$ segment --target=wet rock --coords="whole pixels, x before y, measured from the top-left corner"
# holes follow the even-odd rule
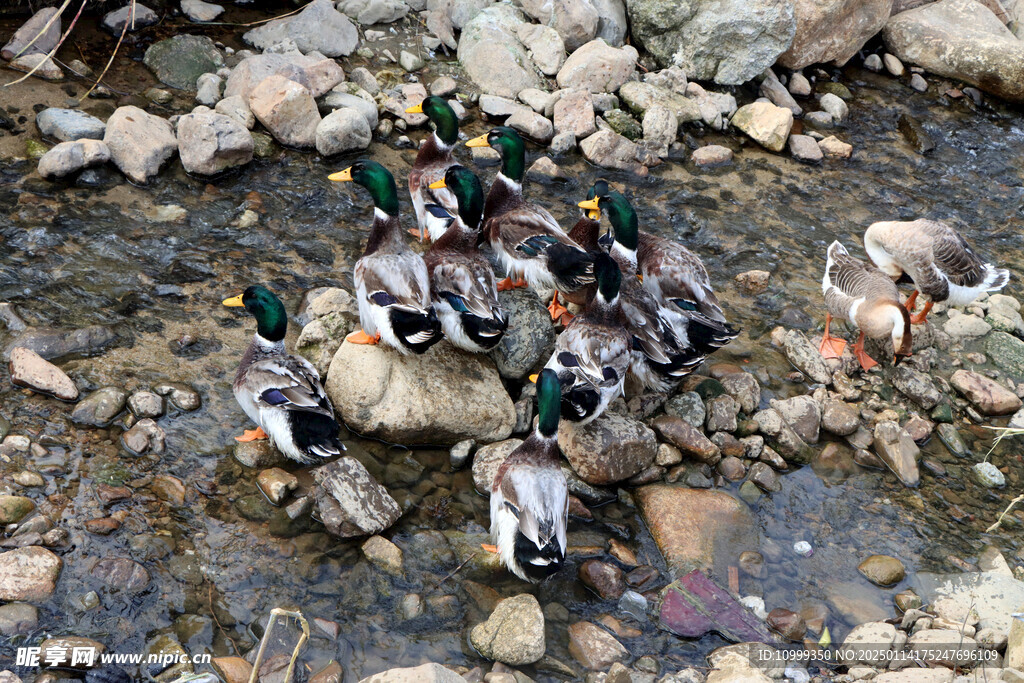
[[[110,151],[102,141],[96,140],[77,140],[70,142],[63,142],[53,147],[40,158],[37,171],[41,177],[49,179],[65,177],[89,167],[100,165],[110,160]]]
[[[248,103],[253,114],[271,133],[282,144],[300,148],[310,148],[315,146],[317,129],[321,118],[311,92],[304,86],[283,76],[275,74],[266,78],[255,87],[250,95]]]
[[[781,635],[788,640],[798,642],[802,640],[807,628],[806,622],[800,614],[784,608],[776,608],[770,611],[766,620],[769,627]]]
[[[792,43],[788,50],[780,56],[778,62],[787,68],[798,69],[814,64],[834,61],[838,64],[844,64],[859,51],[868,40],[880,31],[889,18],[892,3],[888,0],[871,0],[864,2],[857,0],[833,0],[829,2],[814,2],[810,0],[798,0],[794,5],[796,28]]]
[[[392,23],[405,17],[410,12],[410,6],[401,0],[345,0],[337,4],[337,9],[359,24],[366,26],[383,23]]]
[[[713,81],[720,84],[735,85],[748,81],[773,64],[779,56],[789,48],[796,28],[792,4],[762,1],[729,3],[725,5],[715,5],[698,0],[680,7],[657,0],[634,0],[627,4],[633,36],[663,65],[673,64],[681,67],[690,78]]]
[[[403,553],[394,543],[378,535],[373,535],[362,544],[361,549],[367,560],[384,571],[396,576],[401,576],[403,572]]]
[[[831,381],[831,373],[817,349],[806,337],[802,332],[795,330],[788,330],[783,340],[783,350],[788,360],[801,372],[817,383],[828,385]]]
[[[569,641],[569,652],[582,666],[593,671],[602,671],[607,669],[616,662],[622,661],[628,657],[628,651],[610,634],[591,622],[581,621],[569,625],[568,629]]]
[[[581,564],[578,571],[578,575],[581,581],[598,595],[602,600],[618,600],[626,589],[625,578],[622,570],[614,566],[596,559],[590,559]]]
[[[9,636],[26,635],[37,628],[38,622],[38,609],[32,605],[20,602],[14,602],[0,606],[0,635]]]
[[[625,46],[621,48],[612,47],[604,39],[598,38],[580,47],[572,53],[557,72],[557,82],[560,88],[584,88],[593,93],[614,92],[630,79],[635,72],[638,53],[633,46]]]
[[[645,167],[637,161],[639,149],[635,143],[624,137],[610,130],[601,130],[588,137],[580,142],[580,150],[588,161],[602,167],[630,171],[639,175],[647,173]]]
[[[372,139],[372,132],[366,118],[357,109],[337,109],[322,119],[315,128],[315,139],[317,151],[324,156],[329,156],[357,150],[362,150],[369,146]]]
[[[935,427],[934,423],[919,416],[915,415],[904,424],[904,429],[916,443],[922,444],[929,439]]]
[[[543,84],[525,48],[517,37],[518,26],[525,22],[522,13],[508,5],[495,5],[483,9],[464,26],[458,43],[458,58],[469,77],[483,92],[513,99],[521,91],[528,88],[542,88]]]
[[[619,95],[626,107],[635,115],[642,118],[648,109],[656,104],[669,108],[675,115],[680,124],[689,122],[698,121],[702,118],[699,106],[695,101],[673,91],[649,82],[639,81],[629,81],[620,86]]]
[[[473,479],[476,490],[483,495],[490,496],[493,481],[498,469],[511,452],[522,443],[522,439],[508,439],[480,447],[474,456],[472,468]]]
[[[150,452],[159,454],[164,452],[166,436],[164,430],[153,420],[148,418],[139,421],[121,435],[121,442],[124,447],[135,455],[140,455]]]
[[[588,483],[596,485],[605,485],[628,479],[651,465],[657,451],[657,442],[653,432],[643,424],[625,416],[606,412],[588,424],[581,426],[566,422],[560,426],[558,439],[561,450],[579,476]]]
[[[717,577],[726,576],[727,565],[736,563],[741,552],[756,548],[758,534],[747,507],[728,494],[721,491],[683,488],[660,484],[639,487],[634,493],[638,506],[673,576],[679,576],[695,569],[714,572]]]
[[[917,92],[926,92],[928,88],[928,82],[919,74],[915,73],[911,76],[910,87]]]
[[[214,73],[224,64],[223,57],[210,38],[205,36],[185,35],[176,35],[151,45],[147,50],[143,61],[160,82],[177,89],[195,92],[198,78],[205,73]]]
[[[240,62],[232,71],[225,84],[224,95],[225,99],[237,96],[242,97],[247,103],[251,94],[262,81],[273,75],[279,75],[296,82],[307,88],[314,97],[319,97],[327,93],[344,81],[345,77],[343,70],[333,59],[329,59],[318,53],[303,55],[297,52],[290,52],[285,54],[269,53],[248,57]]]
[[[406,356],[380,345],[372,346],[343,343],[332,361],[326,385],[327,392],[348,426],[361,433],[397,443],[410,444],[429,443],[449,446],[466,438],[489,442],[509,437],[515,422],[515,409],[492,363],[483,357],[458,350],[446,343],[437,344],[422,356]]]
[[[705,422],[706,412],[703,400],[700,395],[693,391],[684,391],[669,399],[665,406],[665,411],[668,415],[682,419],[692,426],[701,429]],[[734,396],[739,401],[743,404],[738,397]]]
[[[25,497],[13,495],[0,495],[0,525],[15,524],[19,522],[36,508],[35,503],[30,499]]]
[[[346,456],[312,471],[314,478],[321,485],[316,494],[316,500],[322,521],[329,532],[343,538],[376,534],[391,526],[401,514],[400,507],[383,486],[372,477],[362,464],[353,458]]]
[[[41,54],[27,54],[16,58],[7,64],[10,69],[26,73],[32,73],[33,76],[44,80],[53,81],[58,81],[63,79],[64,75],[63,71],[49,58],[45,55]]]
[[[799,161],[812,164],[820,162],[823,158],[823,154],[817,142],[813,137],[805,135],[791,135],[788,140],[789,151],[792,156]]]
[[[1014,336],[1003,331],[993,331],[985,340],[985,348],[988,355],[996,365],[1006,371],[1015,375],[1024,376],[1024,342]]]
[[[897,124],[898,130],[907,142],[920,154],[926,154],[934,150],[935,144],[931,137],[918,120],[906,113],[902,113],[899,118]]]
[[[586,138],[597,131],[592,98],[589,90],[579,88],[564,92],[555,104],[553,112],[554,129],[556,133],[572,132],[577,139]]]
[[[882,58],[884,66],[890,75],[898,78],[903,76],[905,72],[904,64],[895,56],[886,52]]]
[[[520,41],[529,49],[532,60],[545,76],[555,76],[565,60],[565,45],[559,32],[549,26],[532,24],[522,24],[517,29],[517,35]]]
[[[893,367],[889,373],[888,378],[896,389],[926,410],[930,410],[936,406],[941,399],[941,394],[927,374],[919,371],[905,364],[901,364]]]
[[[860,423],[859,414],[855,407],[837,399],[829,399],[824,403],[821,426],[827,432],[840,436],[845,436],[855,433]]]
[[[12,351],[15,347],[24,347],[51,361],[68,355],[91,355],[105,348],[117,340],[117,335],[109,327],[98,325],[75,329],[65,329],[45,327],[29,327],[16,336],[4,349],[3,356],[4,360],[10,360]]]
[[[99,140],[103,138],[106,125],[103,121],[85,112],[75,109],[65,109],[50,107],[40,112],[36,117],[36,124],[43,136],[65,142],[87,139]]]
[[[291,491],[295,490],[298,485],[298,479],[293,475],[279,468],[275,467],[261,471],[257,478],[257,483],[262,492],[266,495],[269,501],[275,505],[280,505]]]
[[[920,451],[911,437],[897,423],[890,421],[882,421],[875,426],[874,435],[874,448],[877,455],[897,476],[904,485],[912,487],[917,485],[920,478],[917,460]]]
[[[480,654],[486,658],[512,666],[522,666],[536,662],[543,657],[546,649],[544,630],[544,617],[536,598],[529,594],[521,594],[501,601],[485,622],[477,625],[470,631],[470,641]]]
[[[870,665],[879,664],[885,665],[897,634],[895,626],[882,622],[872,622],[861,624],[853,628],[844,641],[841,649],[843,661],[848,665],[853,665],[859,663]]]
[[[704,435],[701,431],[682,419],[668,415],[657,417],[650,425],[660,437],[680,449],[682,453],[699,461],[712,465],[716,464],[721,458],[720,449]]]
[[[74,401],[78,399],[79,393],[73,381],[59,368],[45,360],[38,354],[26,348],[16,347],[10,353],[9,371],[13,385],[26,387],[37,392],[47,394],[66,401]]]
[[[737,429],[737,417],[740,407],[738,403],[728,394],[710,399],[707,403],[706,429],[709,433],[719,431],[732,432]]]
[[[818,441],[821,418],[821,408],[816,400],[812,396],[804,395],[782,400],[772,400],[771,405],[793,429],[796,433],[805,443],[814,444]]]
[[[830,136],[818,142],[825,158],[835,159],[850,158],[853,150],[852,145],[843,142],[834,136]]]
[[[170,400],[172,405],[177,409],[189,412],[196,410],[201,406],[201,397],[193,388],[187,385],[179,383],[160,383],[153,387],[154,392],[161,396],[165,396]]]
[[[1002,488],[1005,484],[1005,476],[992,463],[986,462],[974,464],[971,470],[973,476],[978,483],[987,488]]]
[[[731,149],[720,145],[706,145],[700,147],[691,154],[691,159],[698,167],[705,168],[712,168],[730,163],[733,157],[733,153]]]
[[[198,0],[181,0],[181,10],[191,21],[198,22],[209,22],[213,21],[222,14],[224,10],[223,6]]]
[[[779,153],[784,147],[793,124],[793,113],[788,109],[779,107],[769,102],[754,102],[740,108],[731,119],[730,123],[767,149]]]
[[[128,32],[135,32],[157,23],[159,19],[159,15],[148,7],[140,3],[135,2],[108,13],[103,17],[102,26],[114,35],[120,35],[124,29],[126,24]]]
[[[14,60],[18,55],[37,54],[48,54],[57,46],[61,33],[61,21],[59,17],[46,28],[45,32],[40,33],[50,20],[58,13],[56,8],[48,7],[35,12],[30,19],[22,25],[0,51],[0,55],[6,60]]]
[[[466,683],[466,679],[453,671],[435,663],[428,663],[415,667],[390,669],[362,679],[359,683]]]
[[[149,584],[150,578],[149,572],[141,564],[125,558],[106,558],[98,562],[89,573],[104,583],[109,588],[113,590],[122,591],[133,593],[141,591]]]
[[[299,14],[274,20],[243,34],[243,40],[257,48],[263,50],[286,41],[293,41],[297,49],[304,54],[315,51],[327,57],[349,56],[358,46],[359,42],[358,30],[348,17],[336,10],[331,0],[313,0]]]
[[[957,370],[950,379],[951,385],[984,415],[1009,415],[1022,407],[1022,400],[1014,393],[1002,385],[980,374],[966,370]]]
[[[97,427],[104,427],[108,425],[124,410],[128,396],[128,392],[116,387],[104,387],[90,394],[77,404],[70,418],[74,423]]]
[[[155,393],[147,391],[138,391],[131,395],[127,401],[127,405],[132,414],[139,418],[155,418],[164,414],[164,399]]]
[[[779,452],[786,461],[801,464],[808,463],[814,454],[814,450],[807,445],[781,415],[774,408],[760,411],[753,416],[753,420],[757,423],[758,429],[770,442],[775,450]]]
[[[969,83],[1005,99],[1017,102],[1024,101],[1023,47],[1011,31],[985,5],[967,0],[941,0],[893,16],[885,26],[882,34],[887,48],[902,60],[921,66],[929,72]]]
[[[905,567],[899,559],[889,556],[876,554],[868,557],[859,564],[857,568],[862,575],[874,584],[885,587],[894,585],[902,581],[905,576]]]
[[[172,127],[167,120],[150,114],[137,107],[128,105],[117,109],[109,118],[103,140],[109,149],[111,158],[117,167],[133,182],[144,184],[151,178],[158,174],[162,165],[173,156],[177,149],[177,141]]]
[[[969,449],[956,428],[951,424],[944,423],[938,425],[936,430],[940,439],[950,452],[957,457],[964,457],[971,453]]]
[[[781,490],[781,483],[778,476],[772,468],[767,464],[763,462],[757,462],[750,466],[749,475],[749,481],[753,482],[758,488],[767,493],[777,492]]]

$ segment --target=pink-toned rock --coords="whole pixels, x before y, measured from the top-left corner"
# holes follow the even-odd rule
[[[796,29],[790,48],[778,58],[778,63],[790,69],[800,69],[815,63],[835,62],[841,65],[850,59],[869,39],[880,31],[888,19],[893,5],[893,0],[797,0],[793,3]]]
[[[593,671],[603,671],[608,669],[611,665],[628,657],[628,652],[611,634],[591,622],[582,621],[571,624],[568,628],[569,640],[569,651],[578,662],[586,668]]]
[[[23,386],[38,392],[51,395],[62,400],[73,401],[77,400],[79,396],[78,389],[72,380],[59,368],[44,359],[32,350],[22,347],[17,347],[11,351],[9,367],[12,383],[18,386]]]
[[[255,116],[280,143],[290,146],[301,148],[310,148],[315,146],[317,127],[321,119],[316,103],[310,91],[303,85],[280,75],[272,75],[263,80],[251,93],[248,101],[250,109]]]
[[[841,141],[835,136],[831,136],[819,141],[818,145],[825,157],[835,159],[851,157],[853,149],[852,145]]]
[[[954,388],[977,408],[982,414],[992,416],[1012,414],[1022,407],[1022,401],[1016,394],[997,382],[975,372],[964,370],[957,370],[951,378],[950,382]]]
[[[731,162],[734,155],[731,149],[720,145],[705,145],[695,150],[691,155],[691,159],[698,167],[705,168],[710,168],[727,164]]]
[[[0,553],[0,601],[20,601],[34,603],[46,602],[53,593],[63,565],[61,558],[42,547],[31,546]]]
[[[564,93],[554,105],[554,133],[571,132],[579,139],[585,138],[597,131],[592,97],[590,91],[582,88],[570,90]]]

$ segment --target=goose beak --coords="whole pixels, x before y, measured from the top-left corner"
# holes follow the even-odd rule
[[[222,304],[227,307],[243,307],[242,295],[239,295],[223,300]]]
[[[430,189],[441,189],[447,187],[445,180],[443,178],[439,180],[432,183],[427,187]]]
[[[328,178],[330,181],[341,182],[349,182],[353,180],[351,170],[351,166],[339,172],[329,175]]]
[[[422,102],[415,105],[408,107],[405,111],[405,113],[412,114],[422,114],[423,112],[422,106]]]
[[[473,138],[466,142],[466,146],[471,148],[476,147],[486,147],[490,146],[488,140],[488,134],[484,134],[475,138]]]

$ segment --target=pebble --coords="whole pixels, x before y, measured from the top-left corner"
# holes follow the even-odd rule
[[[91,569],[90,574],[104,583],[109,589],[131,593],[136,593],[143,590],[150,583],[150,575],[144,566],[130,559],[114,557],[101,560]]]
[[[31,546],[0,553],[0,600],[11,602],[43,603],[50,598],[55,589],[57,579],[64,564],[59,557],[46,549],[36,546]]]
[[[830,136],[818,142],[818,144],[826,158],[850,158],[852,154],[853,146],[843,142],[834,136]]]
[[[794,72],[790,77],[788,85],[789,92],[796,97],[809,97],[812,92],[811,84],[805,76],[800,72]]]
[[[352,108],[334,110],[320,121],[315,128],[315,145],[318,152],[324,156],[331,156],[366,149],[372,140],[372,130],[366,118],[359,110]]]
[[[163,398],[155,393],[147,391],[140,391],[134,393],[128,398],[127,405],[132,414],[141,419],[148,418],[155,418],[164,414],[164,403]]]
[[[990,462],[982,462],[974,465],[971,470],[974,477],[978,483],[987,488],[1002,488],[1006,483],[1004,474]]]
[[[733,153],[731,149],[720,145],[705,145],[695,150],[691,155],[691,159],[695,165],[701,168],[712,168],[724,165],[730,163],[733,157]]]
[[[874,435],[874,448],[877,455],[897,476],[904,485],[910,487],[916,486],[920,478],[917,460],[919,449],[908,433],[900,427],[898,423],[891,421],[881,421],[875,426]]]
[[[37,392],[47,394],[66,401],[74,401],[78,399],[79,393],[78,389],[72,380],[61,370],[56,366],[42,358],[39,354],[24,347],[16,347],[10,353],[10,373],[12,383],[18,386],[23,386]]]
[[[807,135],[791,135],[788,140],[789,151],[792,156],[799,161],[806,163],[819,163],[823,158],[823,153],[817,142],[814,138]]]
[[[806,622],[800,614],[784,608],[775,608],[768,613],[766,621],[768,626],[788,640],[798,642],[802,640],[807,629]]]
[[[831,93],[826,93],[821,96],[819,104],[823,110],[830,114],[835,122],[840,122],[844,120],[848,117],[849,111],[848,107],[844,100],[836,95]]]
[[[988,334],[992,329],[991,325],[980,317],[974,315],[964,314],[958,314],[948,319],[943,325],[943,329],[947,334],[956,339],[980,337]]]
[[[191,21],[198,22],[209,22],[213,21],[225,11],[223,6],[198,0],[181,0],[181,10]]]
[[[87,396],[77,404],[71,415],[72,421],[78,424],[96,427],[104,427],[110,424],[124,409],[128,396],[127,392],[117,387],[103,387]]]
[[[135,106],[124,106],[117,109],[108,120],[103,140],[109,149],[112,161],[133,182],[143,184],[156,175],[162,166],[177,151],[177,139],[170,123],[163,118],[150,114]]]
[[[404,555],[400,548],[390,541],[379,535],[373,535],[362,544],[361,549],[368,561],[385,571],[395,576],[401,576],[403,572]]]
[[[544,655],[546,649],[544,616],[535,597],[529,594],[521,594],[501,601],[485,622],[477,625],[470,632],[470,642],[483,657],[512,666],[523,666],[539,661]]]
[[[901,61],[895,56],[886,52],[882,58],[885,69],[887,70],[889,74],[897,78],[903,76],[905,69]]]
[[[25,54],[10,61],[7,65],[10,69],[21,72],[30,73],[35,77],[50,81],[58,81],[64,79],[64,72],[50,58],[43,54]]]
[[[165,432],[154,420],[147,418],[141,420],[121,435],[121,444],[134,455],[141,455],[148,452],[163,453],[165,449]]]
[[[568,627],[569,643],[569,652],[582,666],[592,671],[604,671],[610,668],[613,663],[625,660],[628,656],[627,650],[610,634],[591,622],[581,621],[572,624]]]
[[[922,93],[927,91],[928,87],[928,82],[919,74],[915,73],[911,76],[910,87],[916,91]]]
[[[90,167],[100,165],[110,160],[110,151],[102,141],[84,139],[70,142],[63,142],[48,150],[39,160],[37,171],[43,178],[51,179],[64,177]]]
[[[899,559],[889,556],[876,554],[868,557],[859,564],[857,569],[863,576],[876,585],[886,587],[894,585],[902,581],[905,576],[905,567]]]
[[[120,35],[124,29],[126,23],[128,25],[128,32],[134,32],[154,24],[159,20],[159,16],[151,9],[139,2],[135,2],[108,13],[103,17],[102,26],[113,34]]]
[[[626,588],[624,573],[619,568],[596,559],[590,559],[581,564],[578,571],[578,575],[583,584],[592,590],[603,600],[618,600]]]
[[[257,483],[261,490],[274,505],[280,505],[291,491],[296,489],[299,482],[295,476],[279,468],[275,467],[261,471],[257,478]]]
[[[405,50],[401,50],[399,58],[399,64],[405,71],[410,73],[418,71],[424,67],[426,63],[424,59],[420,55],[409,52]]]
[[[882,59],[879,55],[874,53],[867,56],[864,61],[864,67],[874,72],[880,72],[884,67]]]

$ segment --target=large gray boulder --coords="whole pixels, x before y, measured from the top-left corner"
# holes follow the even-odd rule
[[[19,28],[8,42],[0,50],[0,56],[7,60],[11,60],[20,55],[37,54],[47,54],[57,45],[61,32],[61,21],[58,16],[41,35],[40,32],[58,11],[53,7],[47,7],[39,10],[24,24]]]
[[[1024,102],[1024,44],[982,3],[971,0],[942,0],[894,15],[884,27],[883,38],[888,49],[903,61],[913,63],[939,75],[968,82],[985,91],[1014,102]]]
[[[346,342],[338,349],[329,369],[325,388],[336,409],[348,426],[361,434],[400,444],[432,444],[449,446],[467,438],[487,443],[508,438],[515,424],[515,408],[492,362],[484,356],[460,351],[446,342],[439,343],[422,355],[405,355],[384,345],[357,345]]]
[[[554,28],[562,38],[568,51],[572,51],[593,39],[597,35],[600,18],[597,7],[591,0],[518,0],[525,12],[540,23]]]
[[[613,47],[600,37],[580,47],[571,54],[557,73],[557,83],[562,88],[585,88],[594,93],[615,92],[634,75],[639,56],[635,48],[628,46],[620,48]]]
[[[858,52],[869,39],[880,31],[890,16],[893,0],[795,0],[794,7],[796,30],[791,47],[779,58],[778,64],[796,70],[815,63],[835,62],[842,65]]]
[[[519,92],[528,88],[543,88],[543,82],[535,65],[517,36],[517,28],[526,21],[522,13],[508,5],[495,5],[482,10],[464,26],[458,45],[457,56],[470,79],[486,93],[514,99]]]
[[[253,159],[254,144],[251,133],[243,124],[236,119],[226,115],[208,111],[183,115],[177,124],[177,137],[180,157],[183,166],[187,172],[199,175],[215,175],[229,169],[247,164]]]
[[[294,41],[297,48],[304,53],[315,51],[329,57],[347,56],[355,50],[359,43],[359,36],[356,27],[346,15],[336,10],[331,0],[314,0],[298,14],[269,22],[244,34],[243,39],[248,43],[261,50],[268,48],[288,40]]]
[[[266,53],[249,57],[241,61],[232,71],[225,84],[224,97],[240,96],[246,98],[266,78],[272,75],[281,75],[306,87],[314,97],[319,97],[345,80],[344,72],[337,62],[318,53],[302,54],[294,51],[286,53]]]
[[[720,84],[735,85],[748,81],[772,65],[791,46],[796,26],[792,0],[627,0],[627,7],[634,37],[664,66],[681,66],[689,78],[713,81]]]
[[[177,140],[172,126],[166,119],[150,114],[135,106],[124,106],[117,109],[108,119],[103,141],[108,147],[111,159],[130,180],[137,183],[145,183],[157,174],[164,163],[173,156],[177,149]]]
[[[205,73],[214,73],[224,64],[223,57],[211,39],[205,36],[185,35],[177,35],[155,43],[147,49],[143,62],[161,82],[174,88],[190,91],[196,91],[198,78]]]

